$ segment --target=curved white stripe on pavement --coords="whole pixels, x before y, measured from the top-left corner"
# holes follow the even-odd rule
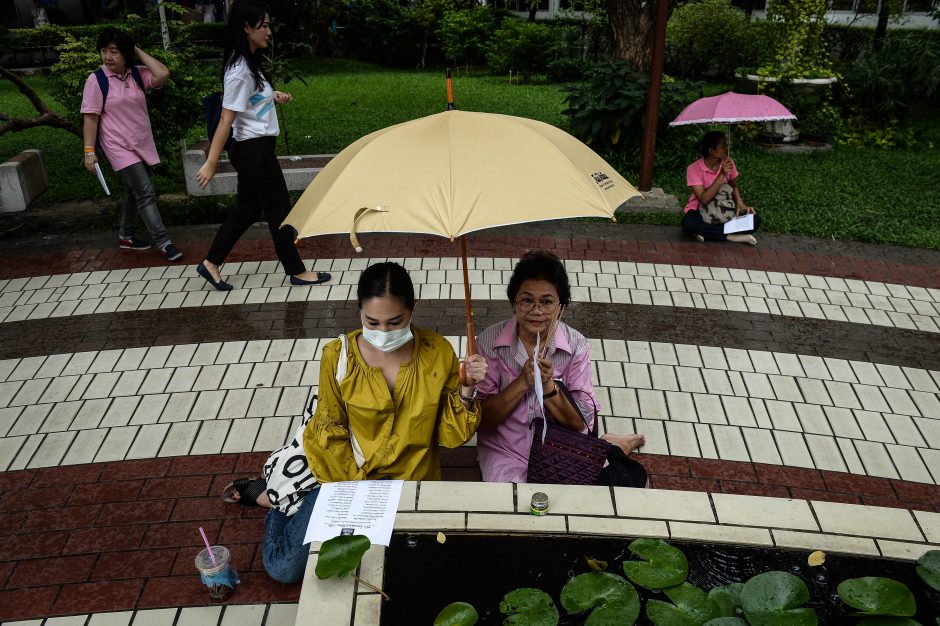
[[[133,611],[121,611],[45,618],[21,621],[3,622],[3,626],[86,626],[131,626],[203,626],[219,624],[223,626],[294,626],[298,604],[256,604],[155,609],[144,609]]]
[[[805,467],[940,484],[940,372],[812,356],[680,344],[590,340],[605,431],[644,432],[648,439],[644,452]],[[136,458],[271,450],[279,447],[296,428],[302,408],[319,378],[319,350],[331,339],[283,340],[192,344],[61,354],[0,361],[0,471]],[[460,337],[447,338],[457,347],[463,343]]]
[[[940,334],[940,290],[894,284],[827,277],[714,267],[622,262],[565,260],[572,283],[572,299],[577,302],[633,304],[724,310],[803,317],[918,330]],[[352,300],[361,270],[380,259],[320,259],[312,263],[315,270],[331,271],[335,277],[326,285],[291,287],[276,261],[232,263],[225,266],[224,276],[236,288],[229,292],[213,291],[195,272],[195,266],[166,266],[0,280],[0,322],[101,313],[254,303]],[[398,258],[411,272],[420,300],[463,299],[463,278],[456,258]],[[506,258],[472,258],[469,263],[473,299],[503,300],[514,260]]]

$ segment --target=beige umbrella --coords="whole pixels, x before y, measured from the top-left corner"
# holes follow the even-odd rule
[[[583,217],[613,218],[616,208],[640,193],[591,149],[561,129],[538,121],[506,115],[450,110],[376,131],[356,141],[331,160],[313,180],[284,221],[296,229],[298,238],[327,234],[349,233],[353,246],[361,253],[356,232],[387,232],[433,234],[451,238],[492,227],[543,220]],[[468,317],[468,355],[474,352],[465,245],[461,239]]]

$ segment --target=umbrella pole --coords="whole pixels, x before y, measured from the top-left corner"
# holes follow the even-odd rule
[[[475,348],[475,338],[471,300],[467,258],[466,241],[466,236],[460,236],[461,254],[463,272],[466,312],[467,350],[468,357],[476,353]]]

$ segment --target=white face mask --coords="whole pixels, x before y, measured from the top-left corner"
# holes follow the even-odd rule
[[[393,352],[404,345],[413,338],[413,334],[409,325],[402,328],[388,331],[383,331],[375,329],[370,329],[363,327],[363,338],[374,347],[384,352]]]

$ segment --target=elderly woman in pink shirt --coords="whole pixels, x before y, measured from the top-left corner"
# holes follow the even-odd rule
[[[166,66],[136,46],[130,35],[109,27],[100,32],[97,44],[103,66],[88,76],[84,87],[81,111],[83,115],[84,165],[89,172],[95,173],[98,148],[105,154],[124,186],[124,201],[119,236],[119,248],[145,251],[152,246],[134,235],[139,214],[162,256],[169,261],[177,261],[183,255],[172,243],[162,220],[156,201],[156,193],[150,177],[150,168],[160,162],[152,133],[145,94],[146,89],[158,89],[166,83],[170,74]],[[132,64],[136,56],[144,64],[140,66]]]
[[[553,338],[546,337],[559,306],[567,306],[570,301],[570,286],[564,266],[554,254],[542,251],[532,251],[523,256],[513,272],[507,291],[515,316],[484,330],[477,339],[478,352],[487,359],[487,375],[476,389],[482,402],[483,420],[477,435],[478,458],[485,481],[525,483],[532,436],[529,426],[532,419],[542,415],[536,404],[533,358],[535,346],[549,346],[546,356],[538,360],[545,406],[562,426],[586,433],[592,430],[598,406],[591,380],[590,350],[587,338],[563,322],[558,322]],[[607,433],[601,437],[614,444],[626,455],[644,444],[644,437],[638,434],[622,435]],[[558,390],[555,380],[562,380],[571,394],[574,406]]]

